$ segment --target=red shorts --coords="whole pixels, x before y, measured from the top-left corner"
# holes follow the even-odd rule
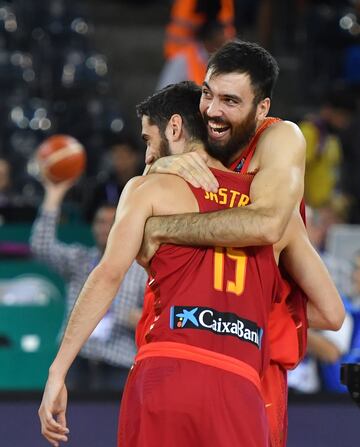
[[[251,447],[267,447],[269,443],[268,424],[263,400],[256,386],[248,380],[236,374],[190,360],[161,357],[153,357],[138,361],[130,372],[123,396],[120,413],[118,440],[118,447],[209,447],[213,446],[220,447],[236,446]]]

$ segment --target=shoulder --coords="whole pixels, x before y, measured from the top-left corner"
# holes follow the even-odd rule
[[[150,174],[146,176],[132,178],[127,184],[123,193],[122,200],[131,203],[139,205],[143,204],[146,207],[151,206],[153,215],[162,214],[170,214],[174,212],[181,212],[189,202],[189,198],[194,197],[186,181],[176,175],[166,174]],[[176,201],[173,200],[176,196]],[[191,209],[186,211],[193,211]]]
[[[290,121],[280,121],[267,128],[260,139],[260,142],[275,139],[291,139],[292,141],[296,141],[300,144],[304,142],[304,138],[300,128],[298,125]]]
[[[285,158],[295,156],[302,160],[305,156],[306,145],[304,137],[298,125],[290,121],[280,121],[274,124],[264,131],[263,135],[260,138],[257,149],[264,158],[271,157],[278,157]]]
[[[134,177],[127,182],[126,187],[127,191],[133,191],[138,189],[145,190],[161,190],[167,186],[174,186],[178,185],[183,187],[187,183],[183,179],[175,175],[171,174],[158,174],[154,173],[144,176],[138,176]]]

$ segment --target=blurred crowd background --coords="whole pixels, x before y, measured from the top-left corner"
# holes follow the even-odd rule
[[[0,390],[39,390],[43,386],[49,365],[55,353],[66,317],[87,275],[96,264],[114,216],[114,208],[126,180],[143,172],[145,155],[134,105],[167,83],[190,79],[201,83],[208,55],[226,40],[235,36],[260,43],[278,59],[281,72],[271,111],[272,115],[298,122],[307,140],[307,163],[305,190],[310,238],[324,260],[342,295],[347,311],[346,323],[338,333],[310,331],[308,355],[303,363],[290,375],[289,383],[294,393],[345,392],[339,381],[339,364],[344,361],[360,361],[360,0],[313,1],[309,0],[176,0],[170,1],[122,0],[14,0],[0,3],[0,287]],[[68,385],[75,390],[97,390],[120,389],[135,352],[133,338],[146,278],[140,267],[133,265],[120,307],[116,305],[94,333],[75,366]],[[84,144],[87,155],[86,173],[72,188],[55,187],[38,178],[34,156],[40,143],[53,134],[69,134]]]

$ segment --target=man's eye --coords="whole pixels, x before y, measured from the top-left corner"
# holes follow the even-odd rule
[[[203,90],[202,93],[203,96],[206,97],[210,97],[211,95],[209,91],[207,90]]]

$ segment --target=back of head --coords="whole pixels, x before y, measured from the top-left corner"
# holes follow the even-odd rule
[[[250,77],[252,88],[253,86],[255,97],[254,102],[256,104],[263,99],[272,97],[273,90],[278,76],[279,70],[278,64],[271,54],[263,48],[255,43],[248,42],[237,40],[233,40],[222,46],[217,52],[213,54],[209,61],[207,69],[211,76],[223,75],[233,73],[245,73]]]
[[[201,88],[194,83],[189,81],[185,81],[177,84],[171,84],[157,92],[136,106],[138,117],[148,116],[150,123],[158,127],[161,135],[164,135],[166,127],[171,117],[176,114],[181,115],[185,129],[188,134],[189,138],[205,142],[207,133],[199,108],[199,104],[201,95]]]

